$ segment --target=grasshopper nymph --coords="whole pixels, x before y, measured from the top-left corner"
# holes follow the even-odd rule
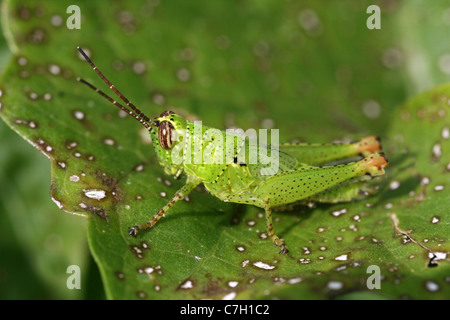
[[[82,49],[77,47],[81,54],[103,80],[126,105],[124,106],[82,79],[78,79],[135,119],[149,131],[158,160],[167,174],[179,177],[183,172],[187,178],[184,186],[176,192],[172,199],[148,221],[130,228],[128,233],[135,238],[140,230],[151,229],[169,209],[178,201],[183,199],[197,186],[202,184],[210,193],[223,201],[257,206],[265,210],[267,234],[283,254],[288,254],[288,249],[283,240],[274,233],[272,221],[272,209],[278,207],[301,202],[342,202],[360,199],[374,192],[374,188],[367,184],[367,180],[371,177],[382,175],[388,162],[381,150],[380,140],[374,136],[368,136],[351,143],[313,144],[281,144],[276,148],[269,145],[260,145],[254,150],[272,153],[277,152],[278,164],[277,171],[270,175],[260,174],[268,165],[248,161],[249,150],[253,150],[248,138],[234,145],[238,139],[235,134],[203,126],[198,136],[194,123],[171,111],[166,111],[151,120],[115,88],[96,67]],[[215,130],[216,136],[227,142],[231,140],[234,146],[230,151],[210,153],[215,160],[224,160],[208,163],[195,161],[195,151],[203,152],[210,151],[214,138],[206,133]],[[362,160],[338,165],[326,165],[334,161],[353,157],[362,155]],[[180,152],[187,149],[194,150],[194,155],[182,156],[183,161],[175,161]],[[218,144],[219,148],[224,149],[224,145]]]

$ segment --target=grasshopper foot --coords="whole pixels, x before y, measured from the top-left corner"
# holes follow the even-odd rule
[[[276,246],[280,247],[280,252],[278,253],[287,254],[289,251],[283,240],[279,238],[275,235],[272,238],[273,242]]]
[[[285,255],[289,253],[289,251],[285,244],[283,242],[280,247],[281,248],[280,253],[285,254]]]
[[[128,232],[130,236],[136,237],[138,232],[139,232],[140,229],[139,226],[133,226],[135,227],[130,227],[128,231]]]

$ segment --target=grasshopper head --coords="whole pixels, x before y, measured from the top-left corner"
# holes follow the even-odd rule
[[[155,117],[152,122],[149,131],[153,141],[155,150],[157,154],[160,163],[168,174],[175,174],[180,168],[181,164],[176,161],[174,162],[172,158],[173,152],[176,152],[177,145],[183,140],[183,136],[182,132],[186,131],[187,123],[185,119],[171,111],[164,111],[159,117]]]
[[[176,162],[172,161],[172,151],[183,139],[183,135],[178,135],[177,133],[185,131],[187,124],[185,119],[171,111],[165,111],[160,116],[153,119],[153,121],[148,117],[137,107],[131,102],[111,83],[95,65],[84,51],[80,47],[76,47],[80,53],[100,77],[109,87],[124,103],[124,105],[113,99],[103,92],[88,82],[80,78],[77,78],[78,81],[86,85],[132,117],[147,129],[151,135],[158,158],[160,163],[168,174],[173,174],[177,173],[182,164],[180,161]]]

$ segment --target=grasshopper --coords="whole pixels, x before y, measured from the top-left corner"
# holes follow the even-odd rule
[[[274,231],[272,220],[272,210],[291,204],[313,202],[326,202],[331,203],[351,201],[361,199],[374,192],[375,188],[366,182],[372,177],[382,175],[388,162],[381,150],[380,138],[374,136],[366,136],[355,142],[319,144],[291,143],[280,144],[276,147],[269,145],[259,145],[255,149],[278,154],[278,170],[270,174],[261,174],[262,169],[267,169],[267,164],[249,162],[250,139],[238,140],[238,136],[216,129],[217,135],[224,140],[233,142],[233,148],[227,149],[226,153],[211,153],[213,160],[224,160],[208,163],[192,161],[196,154],[184,156],[183,161],[175,161],[176,149],[183,150],[196,144],[197,151],[204,152],[211,148],[215,136],[207,134],[209,127],[204,126],[197,136],[194,123],[171,111],[165,111],[160,115],[151,119],[126,98],[100,71],[82,49],[78,47],[79,52],[101,78],[126,105],[121,104],[80,77],[76,80],[85,84],[132,117],[147,129],[151,137],[158,160],[166,173],[177,178],[183,173],[187,176],[185,185],[175,193],[172,199],[146,222],[129,228],[129,235],[135,237],[140,231],[152,228],[175,203],[183,199],[195,188],[201,184],[214,196],[225,202],[253,205],[265,210],[267,234],[280,249],[280,253],[287,254],[289,251],[283,239],[279,238]],[[357,156],[363,157],[359,160],[343,164],[331,165],[326,164]],[[193,140],[186,137],[194,137]]]

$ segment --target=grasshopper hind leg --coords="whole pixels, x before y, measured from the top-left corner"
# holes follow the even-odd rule
[[[367,176],[360,177],[362,178],[352,180],[346,183],[331,188],[305,199],[305,202],[322,203],[328,203],[349,202],[364,199],[371,195],[377,193],[378,187],[371,184],[365,179]]]
[[[266,214],[266,224],[268,235],[274,244],[279,247],[281,253],[286,254],[289,252],[284,241],[277,236],[273,230],[272,217],[272,210],[281,206],[290,205],[300,201],[305,202],[320,199],[324,202],[342,202],[355,200],[362,196],[368,195],[376,190],[364,184],[368,178],[384,174],[384,168],[389,164],[383,153],[374,153],[359,161],[341,165],[322,167],[307,167],[271,176],[260,182],[256,188],[251,193],[243,194],[229,194],[221,199],[230,202],[250,204],[264,209]]]
[[[261,208],[265,210],[266,222],[266,226],[267,234],[275,245],[280,248],[280,253],[287,255],[289,251],[283,239],[280,238],[275,234],[272,219],[272,206],[269,200],[265,198],[252,196],[253,195],[233,194],[228,194],[220,199],[226,202],[240,203],[243,204],[254,205]]]
[[[348,183],[344,183],[340,186],[331,188],[305,199],[288,204],[277,206],[272,208],[273,211],[278,212],[294,211],[300,206],[307,206],[311,208],[315,208],[317,203],[330,203],[328,204],[340,203],[356,201],[365,199],[378,191],[378,187],[373,185],[366,181],[357,181],[359,180]]]

